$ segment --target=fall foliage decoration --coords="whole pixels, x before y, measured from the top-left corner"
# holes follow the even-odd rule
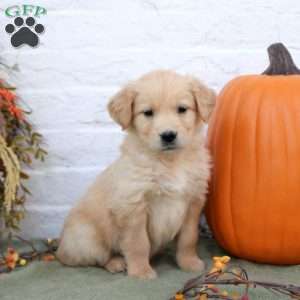
[[[211,152],[213,161],[213,170],[206,212],[208,222],[215,238],[221,246],[234,256],[258,262],[277,264],[300,264],[300,239],[295,237],[300,236],[300,97],[300,71],[295,65],[289,52],[282,43],[272,44],[268,49],[270,65],[261,75],[247,75],[238,77],[229,82],[223,89],[218,97],[216,107],[209,124],[208,135],[208,146]]]
[[[245,269],[239,266],[229,266],[230,257],[226,256],[222,257],[213,257],[213,265],[210,271],[188,281],[170,300],[186,300],[190,299],[197,300],[215,299],[236,300],[250,300],[249,291],[250,289],[254,289],[260,287],[274,293],[274,298],[279,297],[286,296],[293,299],[300,299],[300,286],[289,284],[283,284],[268,282],[250,280]],[[238,286],[244,286],[243,290],[235,291],[231,289]],[[230,287],[230,291],[224,289],[224,285]]]
[[[0,273],[8,273],[12,271],[16,268],[22,267],[26,265],[30,262],[37,260],[40,260],[46,262],[50,262],[56,260],[55,253],[57,249],[58,245],[58,239],[48,239],[42,242],[44,246],[42,250],[37,249],[34,245],[34,243],[24,239],[16,235],[14,237],[15,240],[20,240],[24,244],[30,247],[32,249],[26,252],[20,253],[13,247],[8,247],[6,253],[2,253],[0,257]]]
[[[34,131],[32,124],[27,120],[27,116],[30,112],[21,109],[18,104],[18,99],[15,93],[15,88],[11,87],[7,83],[0,79],[0,233],[19,229],[19,221],[24,217],[24,204],[26,199],[26,195],[31,193],[24,184],[24,180],[29,179],[29,175],[26,173],[25,168],[31,165],[34,159],[43,161],[47,152],[41,147],[42,141],[42,135]]]

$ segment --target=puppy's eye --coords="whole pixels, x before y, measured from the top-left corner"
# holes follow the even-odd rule
[[[152,109],[147,109],[149,110],[145,110],[143,113],[145,117],[151,117],[155,114],[154,113]]]
[[[179,114],[183,114],[186,113],[187,109],[186,107],[182,106],[178,106],[177,111]]]

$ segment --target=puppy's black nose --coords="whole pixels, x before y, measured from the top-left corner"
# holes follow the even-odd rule
[[[161,139],[165,144],[169,144],[174,142],[177,136],[177,133],[173,131],[166,131],[160,134]]]

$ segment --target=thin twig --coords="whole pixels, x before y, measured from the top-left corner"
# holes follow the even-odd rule
[[[290,297],[294,299],[300,299],[300,287],[292,284],[283,284],[263,281],[249,280],[246,270],[241,267],[231,266],[228,270],[211,273],[203,274],[187,281],[187,282],[181,290],[177,291],[177,295],[182,295],[183,299],[195,299],[201,295],[205,294],[207,298],[214,299],[221,299],[230,300],[235,299],[231,296],[222,294],[215,286],[239,286],[241,285],[245,287],[244,292],[245,297],[251,288],[255,288],[260,287],[265,289],[271,292],[275,295],[284,295]],[[230,276],[232,277],[224,279],[221,277],[226,277]],[[176,299],[174,296],[170,300]]]
[[[15,238],[30,246],[33,250],[34,252],[38,252],[38,251],[33,244],[33,243],[17,235],[14,235]]]

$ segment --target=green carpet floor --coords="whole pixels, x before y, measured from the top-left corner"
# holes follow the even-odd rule
[[[166,300],[188,280],[197,274],[187,273],[178,269],[174,262],[174,256],[171,249],[165,251],[164,255],[156,258],[153,264],[159,275],[158,279],[150,281],[143,281],[130,278],[123,274],[113,275],[99,268],[77,268],[63,267],[57,262],[34,262],[25,267],[16,270],[8,274],[4,274],[0,275],[0,300],[97,300]],[[233,259],[233,263],[239,264],[245,268],[252,279],[275,281],[282,283],[289,283],[300,284],[300,266],[281,267],[277,266],[261,265],[248,262],[241,260]],[[212,256],[225,254],[217,245],[213,240],[206,239],[202,239],[199,253],[210,266]],[[256,289],[250,292],[250,299],[288,299],[283,297],[277,297],[267,291],[260,289]]]

